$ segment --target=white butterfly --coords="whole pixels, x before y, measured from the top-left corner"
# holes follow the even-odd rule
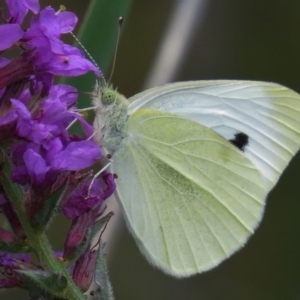
[[[300,148],[300,95],[282,86],[271,83],[243,81],[193,81],[170,84],[150,89],[127,99],[101,82],[96,87],[93,101],[96,108],[96,116],[94,124],[98,142],[113,158],[112,171],[118,175],[116,195],[121,205],[128,225],[141,250],[150,262],[167,273],[179,277],[184,277],[211,269],[243,246],[261,220],[267,195],[274,186],[290,160]]]

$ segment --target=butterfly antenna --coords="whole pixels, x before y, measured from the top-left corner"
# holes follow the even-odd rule
[[[70,33],[72,36],[80,46],[86,54],[98,69],[100,72],[102,74],[102,72],[100,68],[97,63],[88,51],[80,41],[75,35],[73,32],[70,32]],[[106,85],[106,82],[104,76],[102,75],[102,79]]]
[[[102,80],[103,78],[104,84],[105,82],[106,84],[105,79],[99,66],[97,63],[88,51],[76,36],[72,31],[70,33],[72,37],[73,37],[83,50],[90,59],[98,69],[101,75],[102,75]],[[58,12],[57,13],[61,12],[66,11],[66,7],[64,5],[60,5],[60,8]]]
[[[108,83],[109,82],[111,82],[112,76],[114,72],[116,62],[118,47],[120,38],[121,30],[123,22],[123,17],[119,17],[118,22],[118,31],[117,40],[114,53],[113,63],[109,79]]]

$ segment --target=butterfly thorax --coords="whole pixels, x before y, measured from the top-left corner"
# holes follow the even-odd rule
[[[113,154],[117,150],[118,150],[122,141],[126,136],[125,128],[126,122],[128,118],[127,114],[128,102],[125,97],[114,90],[105,83],[100,81],[96,83],[95,88],[93,99],[93,103],[96,108],[95,113],[94,128],[95,132],[94,139],[100,146],[104,147],[108,154]]]

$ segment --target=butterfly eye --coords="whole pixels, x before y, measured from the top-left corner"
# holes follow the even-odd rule
[[[107,89],[102,92],[102,103],[107,105],[111,104],[116,100],[117,96],[117,95],[116,91],[108,89]]]

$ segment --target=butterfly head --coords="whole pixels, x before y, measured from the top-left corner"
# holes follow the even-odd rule
[[[92,97],[95,108],[95,113],[94,128],[96,132],[95,137],[96,142],[98,143],[106,149],[108,153],[114,153],[118,149],[120,144],[126,135],[124,128],[128,117],[127,113],[128,105],[129,104],[126,98],[104,82],[105,81],[100,81],[96,83],[94,92]]]
[[[104,105],[109,105],[115,102],[118,97],[118,93],[114,90],[112,89],[108,86],[107,86],[103,88],[101,92],[101,100]]]

